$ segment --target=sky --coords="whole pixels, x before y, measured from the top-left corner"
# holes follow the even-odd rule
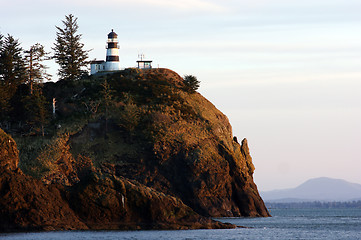
[[[50,52],[55,40],[56,26],[61,27],[66,15],[72,14],[78,17],[79,31],[86,49],[93,49],[89,54],[90,59],[105,59],[107,34],[113,29],[118,35],[121,47],[120,58],[123,67],[134,67],[139,54],[143,53],[146,59],[153,60],[153,67],[162,67],[172,69],[181,75],[190,74],[196,76],[201,83],[199,92],[208,99],[229,118],[234,134],[238,139],[247,138],[255,167],[254,180],[261,191],[296,187],[310,178],[321,177],[339,178],[361,184],[361,1],[357,0],[199,0],[116,0],[101,1],[88,0],[0,0],[0,33],[12,35],[19,40],[25,49],[39,42]],[[56,72],[58,67],[54,62],[48,62],[49,71],[53,76],[53,81],[57,80]]]

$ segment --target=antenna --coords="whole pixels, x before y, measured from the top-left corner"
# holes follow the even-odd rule
[[[145,57],[143,53],[139,54],[138,53],[138,58],[142,59],[141,60],[142,62],[144,57],[145,59]]]

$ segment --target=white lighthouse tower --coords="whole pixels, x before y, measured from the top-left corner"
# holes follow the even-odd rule
[[[107,46],[107,50],[105,66],[105,71],[116,71],[122,69],[120,68],[119,55],[119,49],[117,36],[119,36],[112,30],[113,31],[108,34]]]
[[[121,68],[119,58],[119,51],[118,38],[117,40],[118,35],[112,30],[108,35],[107,45],[106,47],[107,51],[106,56],[106,61],[100,60],[95,60],[91,62],[91,74],[95,74],[99,72],[108,72],[121,70]]]

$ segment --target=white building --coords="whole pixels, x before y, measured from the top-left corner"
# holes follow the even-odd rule
[[[137,68],[142,69],[151,69],[152,67],[151,63],[153,62],[150,60],[138,60],[137,63],[138,64]]]
[[[102,72],[117,71],[122,69],[120,65],[119,58],[119,49],[117,36],[119,36],[113,30],[108,35],[107,48],[106,46],[107,51],[106,56],[106,61],[102,60],[95,60],[91,62],[91,74],[95,74],[99,72]]]

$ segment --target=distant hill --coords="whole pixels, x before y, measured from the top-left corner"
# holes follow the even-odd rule
[[[311,179],[302,184],[295,188],[289,189],[277,190],[262,192],[261,193],[262,198],[267,202],[298,202],[321,201],[352,201],[361,199],[361,184],[351,183],[341,179],[335,179],[323,177]]]

